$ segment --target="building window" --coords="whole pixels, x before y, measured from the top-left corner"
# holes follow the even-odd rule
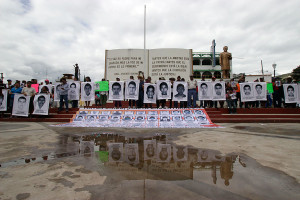
[[[217,71],[214,72],[214,77],[217,78],[221,78],[221,72]]]
[[[212,61],[209,59],[205,59],[202,61],[202,65],[212,65]]]
[[[194,76],[192,77],[197,78],[201,78],[201,73],[198,71],[194,71]]]
[[[212,78],[212,73],[207,71],[205,71],[202,76],[206,78]]]
[[[200,60],[198,59],[194,59],[193,61],[193,65],[200,65]]]
[[[219,58],[216,58],[216,65],[220,65]]]

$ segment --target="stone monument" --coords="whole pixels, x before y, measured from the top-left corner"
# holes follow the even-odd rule
[[[219,60],[220,62],[222,73],[222,78],[227,79],[231,78],[230,77],[230,61],[232,60],[232,56],[231,53],[227,52],[228,48],[229,47],[225,46],[223,48],[224,51],[221,53],[220,54]]]

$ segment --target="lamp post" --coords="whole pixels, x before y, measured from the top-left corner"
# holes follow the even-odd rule
[[[274,79],[275,77],[275,70],[277,65],[275,64],[276,63],[272,64],[272,66],[274,70]]]

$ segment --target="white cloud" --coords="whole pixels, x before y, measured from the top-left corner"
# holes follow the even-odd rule
[[[0,5],[1,27],[0,38],[0,71],[8,78],[26,80],[33,78],[45,79],[47,70],[48,77],[52,81],[63,73],[74,73],[73,65],[78,62],[82,73],[94,80],[100,80],[104,75],[105,55],[105,49],[138,48],[143,48],[144,1],[134,0],[129,1],[69,0],[1,0]],[[265,70],[273,72],[272,63],[277,62],[277,73],[287,73],[300,64],[300,41],[299,34],[300,30],[299,13],[300,2],[296,0],[283,1],[275,0],[253,1],[243,1],[231,0],[225,1],[217,0],[207,1],[153,0],[147,1],[147,48],[191,48],[195,51],[209,51],[212,39],[216,39],[217,51],[222,51],[222,46],[229,45],[229,50],[233,55],[233,73],[255,73],[260,71],[260,60],[263,60]]]

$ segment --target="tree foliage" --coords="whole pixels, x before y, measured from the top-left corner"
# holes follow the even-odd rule
[[[300,81],[300,65],[294,69],[293,70],[291,75],[293,79],[297,80],[295,81]]]

